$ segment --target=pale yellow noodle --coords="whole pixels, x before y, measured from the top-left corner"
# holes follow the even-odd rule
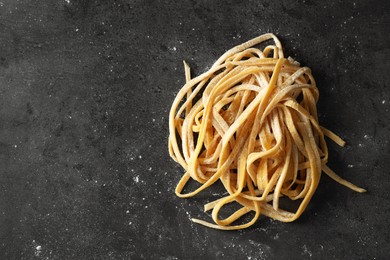
[[[176,195],[182,198],[192,197],[220,180],[228,194],[221,198],[205,205],[205,211],[212,210],[212,217],[214,224],[198,219],[191,219],[196,223],[212,228],[230,230],[246,228],[254,224],[261,214],[285,222],[294,221],[303,213],[318,186],[322,171],[339,183],[358,192],[366,191],[337,176],[327,165],[328,151],[324,136],[326,136],[342,147],[346,143],[331,131],[319,125],[316,106],[319,96],[315,81],[308,67],[300,67],[299,63],[290,58],[285,59],[280,41],[273,34],[268,33],[232,48],[221,56],[208,71],[191,79],[189,65],[184,61],[186,83],[176,96],[169,114],[169,150],[171,157],[184,168],[185,173],[176,187]],[[281,209],[279,203],[281,197],[301,201],[295,213]],[[241,207],[226,218],[220,219],[220,212],[228,203],[238,203]],[[183,189],[191,178],[201,184],[193,191],[183,194]],[[234,221],[251,212],[255,213],[248,223],[234,225]],[[263,50],[253,47],[270,39],[274,40],[274,45],[267,45]]]

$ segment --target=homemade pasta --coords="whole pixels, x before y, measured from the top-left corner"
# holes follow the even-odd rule
[[[189,66],[184,62],[186,83],[177,95],[170,110],[169,123],[169,151],[172,158],[184,168],[185,173],[176,187],[176,195],[182,198],[192,197],[220,180],[227,192],[226,196],[205,205],[205,211],[212,210],[212,217],[214,224],[198,219],[191,219],[195,222],[213,228],[229,230],[246,228],[254,224],[261,214],[283,222],[290,222],[295,220],[302,214],[317,188],[322,171],[336,181],[358,192],[365,191],[335,174],[326,164],[328,160],[328,151],[325,139],[325,135],[342,147],[346,143],[329,130],[319,125],[316,104],[320,95],[309,67],[300,67],[299,63],[290,58],[285,58],[280,41],[275,35],[268,33],[248,41],[229,50],[220,57],[209,70],[191,80]],[[278,203],[281,197],[301,201],[295,213],[282,209]],[[221,220],[219,213],[224,206],[234,201],[241,207],[228,217]],[[182,193],[184,187],[191,178],[201,184],[192,192]],[[253,218],[244,224],[233,224],[237,219],[253,211]],[[252,47],[271,39],[275,43],[261,49]]]

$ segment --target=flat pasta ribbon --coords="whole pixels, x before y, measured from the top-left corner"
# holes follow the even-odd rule
[[[212,217],[214,224],[198,219],[191,219],[195,222],[215,229],[230,230],[246,228],[254,224],[261,214],[283,222],[295,221],[304,211],[318,186],[322,171],[339,183],[358,192],[365,191],[335,174],[326,164],[328,160],[328,151],[325,139],[325,135],[339,145],[344,146],[345,142],[331,131],[319,125],[316,104],[320,95],[310,69],[289,58],[285,59],[280,41],[275,35],[268,33],[255,38],[229,50],[220,57],[209,70],[191,80],[189,65],[184,61],[186,83],[178,93],[171,107],[169,118],[169,155],[184,168],[185,173],[176,187],[176,195],[182,198],[192,197],[220,180],[229,195],[205,205],[205,211],[212,210]],[[301,200],[298,208],[295,213],[281,209],[279,205],[279,197],[286,197],[292,200]],[[238,203],[241,207],[225,219],[220,219],[219,214],[223,207],[232,202]],[[201,184],[197,189],[188,193],[182,193],[184,187],[191,178]],[[255,215],[246,224],[232,225],[236,220],[253,211]],[[268,45],[262,50],[252,47],[272,39],[275,45]]]

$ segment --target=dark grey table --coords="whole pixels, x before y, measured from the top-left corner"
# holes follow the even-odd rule
[[[390,192],[390,147],[389,143],[390,125],[390,72],[389,1],[142,1],[70,0],[38,1],[0,0],[0,259],[288,259],[385,259],[390,249]],[[341,135],[349,143],[343,150],[330,143],[330,166],[343,177],[368,189],[367,194],[357,194],[339,185],[323,175],[317,192],[303,216],[297,222],[285,224],[262,217],[253,227],[243,231],[227,232],[213,230],[191,223],[189,217],[210,219],[209,214],[201,211],[208,199],[207,194],[186,201],[174,196],[174,188],[183,171],[169,158],[167,150],[168,111],[175,94],[184,83],[183,58],[190,62],[195,76],[205,70],[228,48],[266,32],[273,32],[281,38],[286,53],[312,69],[321,93],[319,105],[320,123]]]

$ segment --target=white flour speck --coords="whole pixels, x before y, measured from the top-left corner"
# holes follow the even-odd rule
[[[137,183],[139,182],[139,176],[134,176],[136,177],[133,177],[134,182]]]
[[[351,168],[355,167],[353,166],[355,165],[350,164],[346,167]]]
[[[42,246],[38,245],[39,246],[36,246],[35,256],[39,256],[41,254]]]
[[[302,250],[303,248],[303,253],[301,254],[305,255],[309,255],[307,256],[312,257],[312,252],[308,250],[307,246],[305,245],[303,245]]]
[[[70,4],[70,0],[66,0],[64,1],[68,4]]]
[[[382,104],[385,104],[386,102],[386,100],[382,100]]]
[[[129,214],[131,212],[128,210],[127,209],[126,214]]]

